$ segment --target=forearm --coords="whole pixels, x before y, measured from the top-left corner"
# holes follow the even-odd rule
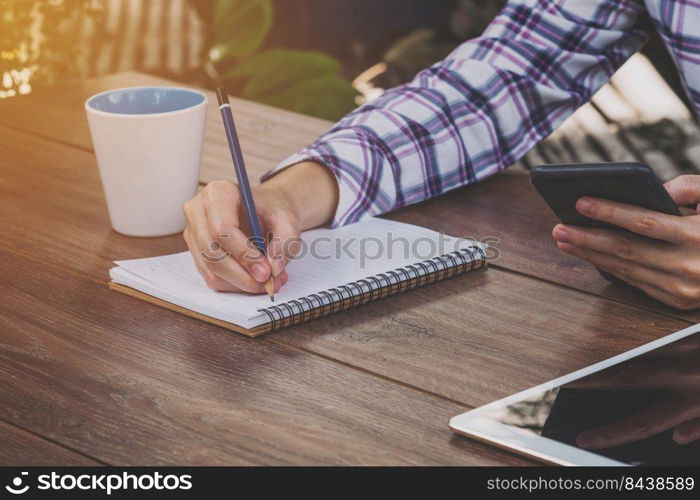
[[[329,224],[333,218],[338,204],[338,184],[336,178],[326,167],[314,162],[302,162],[285,169],[263,182],[257,189],[271,193],[282,198],[301,225],[301,231]]]

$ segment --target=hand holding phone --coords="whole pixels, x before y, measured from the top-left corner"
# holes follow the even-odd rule
[[[684,309],[700,308],[700,215],[682,216],[677,206],[696,205],[700,202],[700,176],[680,176],[664,186],[647,166],[636,163],[612,164],[548,165],[533,169],[531,176],[533,184],[563,223],[554,228],[553,235],[559,248],[566,253],[585,259],[611,278],[624,281],[671,306]]]
[[[590,218],[577,211],[575,207],[577,201],[584,196],[620,202],[671,215],[681,215],[678,207],[661,182],[648,166],[637,163],[603,163],[599,164],[565,164],[537,166],[530,173],[531,182],[551,209],[564,224],[613,229],[621,229],[608,223]]]

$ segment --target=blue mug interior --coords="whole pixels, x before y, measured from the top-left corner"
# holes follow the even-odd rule
[[[88,106],[97,110],[109,113],[133,115],[166,113],[186,109],[198,105],[206,99],[202,94],[185,89],[162,87],[149,87],[146,88],[120,89],[99,94],[89,99]]]

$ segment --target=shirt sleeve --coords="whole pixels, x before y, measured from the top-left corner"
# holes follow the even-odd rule
[[[384,213],[477,181],[502,170],[514,163],[551,132],[600,88],[623,62],[643,45],[651,30],[650,20],[641,0],[513,0],[508,3],[492,22],[481,37],[465,42],[444,60],[421,72],[410,83],[387,91],[381,97],[349,114],[311,145],[284,161],[264,176],[263,180],[284,168],[303,161],[319,162],[331,170],[339,184],[339,204],[331,226],[336,227],[354,222],[365,216]]]

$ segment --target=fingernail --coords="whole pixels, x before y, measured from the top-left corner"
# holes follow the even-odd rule
[[[265,282],[269,278],[269,274],[267,268],[261,264],[257,263],[252,266],[253,275],[257,281],[261,282]]]
[[[277,259],[282,258],[283,253],[282,246],[279,240],[275,239],[273,239],[270,244],[271,248],[271,252],[270,252],[274,259]]]
[[[559,225],[555,227],[554,236],[554,238],[558,241],[564,242],[568,240],[569,231],[563,226]]]
[[[576,207],[579,212],[586,215],[592,215],[595,210],[595,204],[591,201],[582,197],[577,203]]]
[[[687,444],[688,440],[688,433],[681,431],[680,432],[678,428],[676,428],[673,433],[672,438],[676,443],[681,444]]]
[[[279,292],[280,289],[286,284],[288,280],[288,276],[286,272],[283,271],[277,278],[276,276],[274,281],[275,287],[275,293]]]
[[[571,244],[562,242],[557,242],[557,245],[560,250],[567,253],[570,253],[573,247]]]

